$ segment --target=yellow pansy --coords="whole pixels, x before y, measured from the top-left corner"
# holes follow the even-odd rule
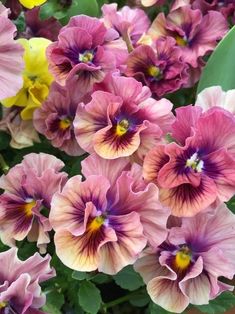
[[[43,101],[47,98],[49,91],[50,86],[53,80],[52,76],[48,70],[48,64],[46,56],[46,50],[47,46],[51,43],[49,40],[42,38],[32,38],[28,40],[24,39],[19,39],[18,42],[23,46],[25,50],[24,54],[25,68],[23,72],[24,84],[21,90],[13,97],[1,101],[3,105],[7,107],[16,106],[23,107],[21,113],[21,119],[26,120],[32,119],[33,112],[36,108],[40,107]]]
[[[37,6],[41,5],[47,1],[48,0],[19,0],[20,3],[26,8],[31,9],[35,7],[36,6]]]

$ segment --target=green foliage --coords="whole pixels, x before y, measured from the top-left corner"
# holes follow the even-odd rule
[[[152,302],[151,302],[148,308],[148,314],[174,314],[174,313],[166,311],[166,310],[156,304]]]
[[[224,91],[235,88],[235,73],[234,66],[235,46],[234,44],[235,40],[235,25],[230,31],[218,45],[217,47],[210,57],[205,67],[200,79],[197,92],[198,93],[207,87],[216,85],[220,85]]]
[[[226,204],[229,209],[235,214],[235,196],[233,196]]]
[[[50,0],[45,3],[45,4],[41,6],[40,11],[40,16],[42,19],[46,19],[52,16],[53,16],[57,19],[64,25],[68,23],[69,19],[73,16],[81,14],[85,14],[91,16],[98,16],[99,14],[99,8],[98,4],[96,0],[73,0],[70,6],[65,6],[60,3],[60,1],[54,0]],[[102,1],[101,4],[102,6]]]
[[[223,313],[228,310],[234,306],[235,306],[235,297],[233,293],[229,292],[225,292],[223,293],[215,299],[210,301],[208,305],[202,305],[194,306],[198,309],[203,313],[212,314],[216,314]]]
[[[10,139],[11,141],[11,136],[5,132],[1,131],[0,132],[0,151],[5,150],[9,145]]]
[[[136,290],[141,287],[144,286],[144,283],[142,279],[139,274],[135,272],[132,266],[127,266],[118,273],[117,275],[113,276],[115,283],[124,289],[126,289],[132,291]]]
[[[43,308],[43,310],[49,312],[49,313],[58,314],[62,314],[61,309],[64,303],[64,298],[63,294],[62,294],[57,291],[49,291],[46,295],[47,299],[46,304]]]
[[[99,289],[92,283],[89,281],[83,281],[80,286],[79,289],[78,296],[79,298],[79,302],[81,306],[84,310],[85,311],[91,314],[95,314],[99,311],[101,304],[102,301]]]

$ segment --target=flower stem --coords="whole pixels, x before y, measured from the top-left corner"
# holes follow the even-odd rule
[[[0,166],[4,173],[6,174],[9,170],[10,168],[7,164],[5,160],[1,154],[0,155]]]
[[[139,295],[141,290],[138,290],[128,294],[115,300],[111,301],[107,303],[103,304],[103,308],[105,311],[109,308],[113,307],[117,305],[125,302],[130,300],[130,299],[134,297],[132,296]]]

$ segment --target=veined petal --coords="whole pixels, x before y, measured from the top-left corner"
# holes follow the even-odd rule
[[[171,209],[174,216],[183,217],[190,217],[195,215],[210,205],[214,202],[217,196],[217,189],[215,184],[213,180],[203,175],[200,185],[198,187],[194,187],[190,184],[182,184],[177,187],[169,189],[160,189],[160,201]]]
[[[146,245],[147,241],[145,236],[143,234],[143,227],[141,223],[139,215],[135,212],[131,212],[130,214],[119,216],[109,216],[108,221],[109,226],[114,229],[117,237],[117,241],[109,242],[99,248],[99,271],[110,274],[114,274],[121,270],[124,267],[135,262],[142,251]]]
[[[92,271],[97,269],[99,265],[99,248],[103,246],[106,243],[112,241],[117,241],[117,237],[113,229],[105,226],[101,226],[99,230],[93,232],[88,230],[84,234],[80,236],[73,236],[70,232],[61,230],[61,231],[56,232],[55,237],[56,253],[63,263],[68,267],[75,270],[80,271]]]

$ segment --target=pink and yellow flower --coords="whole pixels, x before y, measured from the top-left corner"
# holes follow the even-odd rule
[[[71,18],[67,26],[61,30],[57,41],[49,46],[47,50],[47,54],[50,65],[50,70],[59,84],[65,85],[66,81],[74,77],[78,79],[80,89],[82,88],[87,91],[92,87],[93,83],[100,82],[104,79],[106,73],[116,68],[116,60],[113,54],[105,49],[105,43],[115,38],[119,35],[115,32],[109,32],[104,25],[99,19],[86,16],[76,16]]]
[[[34,113],[34,120],[33,118],[34,125],[37,131],[46,136],[51,142],[53,146],[57,147],[61,150],[65,151],[67,154],[75,156],[82,155],[84,152],[80,147],[76,141],[74,132],[73,123],[75,116],[78,104],[83,101],[85,101],[85,95],[77,90],[76,86],[76,82],[71,81],[69,84],[64,87],[61,86],[55,82],[52,85],[49,95],[47,99],[43,104],[41,108],[37,109]]]
[[[52,229],[48,219],[51,199],[55,192],[59,191],[65,183],[67,179],[67,173],[59,172],[65,164],[53,156],[42,153],[38,154],[33,153],[25,156],[21,164],[17,165],[10,170],[7,175],[3,175],[0,180],[0,188],[4,190],[4,193],[0,195],[0,234],[2,242],[10,246],[14,246],[16,241],[21,241],[27,237],[29,241],[37,242],[37,246],[39,247],[41,252],[45,252],[46,245],[50,240],[48,232]]]
[[[168,100],[164,99],[157,101],[152,98],[150,90],[132,78],[127,78],[116,75],[111,75],[107,77],[105,82],[96,87],[98,90],[93,93],[91,102],[85,105],[79,104],[74,124],[76,138],[80,146],[86,151],[90,153],[94,151],[103,158],[112,159],[134,155],[138,160],[142,160],[147,151],[153,147],[161,139],[162,135],[167,133],[171,129],[171,125],[174,120],[173,114],[171,113],[172,105]]]
[[[144,84],[148,86],[157,97],[161,97],[165,94],[173,92],[186,85],[188,81],[189,77],[187,72],[188,68],[187,64],[181,60],[181,51],[175,44],[175,40],[169,36],[164,39],[159,39],[153,43],[152,47],[145,45],[140,45],[130,53],[127,62],[127,69],[125,73],[128,76],[133,76]]]
[[[228,29],[228,26],[226,20],[220,12],[213,11],[209,11],[206,15],[202,16],[201,10],[193,10],[190,6],[186,5],[178,8],[170,12],[166,18],[164,13],[160,13],[153,22],[147,34],[154,40],[155,40],[161,37],[172,36],[176,41],[177,46],[180,48],[183,59],[186,62],[194,68],[198,67],[198,63],[199,57],[202,57],[212,51],[216,47],[217,41],[223,38]]]
[[[176,120],[172,126],[173,130],[172,136],[178,143],[174,142],[166,145],[159,145],[149,152],[144,161],[144,176],[147,181],[154,181],[160,188],[160,199],[163,203],[171,208],[173,215],[182,217],[187,216],[193,216],[215,202],[222,202],[227,201],[234,195],[235,191],[235,118],[231,113],[218,107],[212,108],[203,114],[200,107],[188,106],[176,109]]]
[[[75,176],[68,180],[61,193],[57,193],[53,196],[50,217],[50,221],[55,231],[55,242],[57,255],[66,266],[79,271],[92,271],[97,269],[102,272],[110,274],[115,274],[128,264],[133,264],[148,242],[155,246],[159,245],[167,236],[166,222],[169,215],[169,210],[161,205],[158,200],[158,189],[154,184],[150,184],[141,189],[138,181],[141,171],[135,172],[126,159],[106,161],[96,155],[92,155],[82,162],[82,171],[87,180],[83,181],[81,176]]]
[[[45,313],[38,310],[45,304],[46,298],[45,294],[41,294],[41,288],[39,284],[55,276],[55,271],[50,266],[50,256],[48,255],[43,258],[37,253],[36,253],[25,261],[21,261],[17,256],[17,248],[13,248],[0,254],[0,261],[1,265],[0,276],[1,280],[0,309],[0,313],[5,314],[9,313],[27,314],[43,314]]]
[[[156,303],[170,312],[179,313],[183,312],[189,304],[201,305],[210,303],[208,301],[215,298],[222,292],[228,290],[233,290],[233,286],[226,284],[221,281],[221,276],[232,279],[235,273],[235,256],[234,251],[235,231],[234,227],[235,219],[234,215],[222,204],[216,211],[201,213],[192,218],[183,218],[181,227],[172,227],[169,233],[168,239],[155,250],[148,250],[143,257],[138,260],[135,265],[135,270],[139,272],[147,285],[147,290],[152,300]]]

